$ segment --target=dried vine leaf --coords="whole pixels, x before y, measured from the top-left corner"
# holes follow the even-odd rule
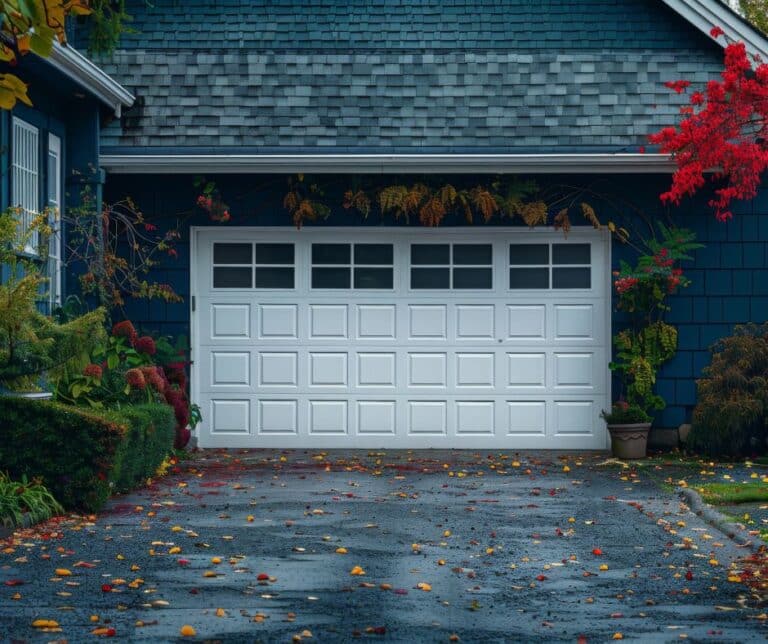
[[[494,196],[486,189],[479,185],[471,190],[470,194],[473,205],[477,211],[481,213],[485,222],[489,222],[499,209],[499,206]]]
[[[567,237],[572,227],[567,208],[565,208],[558,212],[554,219],[554,228],[556,231],[561,230],[563,231],[565,237]]]
[[[521,211],[521,215],[525,223],[530,227],[534,227],[537,225],[545,225],[547,220],[547,214],[548,210],[546,204],[540,200],[523,205]]]
[[[466,220],[468,224],[473,224],[473,214],[469,196],[466,191],[462,191],[457,195],[457,200],[462,208],[464,212]]]
[[[384,215],[393,211],[396,219],[400,217],[405,212],[404,207],[404,202],[409,190],[403,185],[393,185],[382,189],[378,197],[380,209]]]
[[[287,210],[292,214],[296,211],[299,206],[300,201],[300,197],[296,191],[289,191],[285,196],[283,202],[283,207]]]
[[[343,207],[346,209],[354,208],[363,214],[366,219],[370,212],[371,203],[368,195],[362,190],[355,191],[347,190],[344,195]]]
[[[433,196],[423,205],[419,212],[419,218],[422,225],[430,227],[436,227],[440,225],[447,212],[445,207],[439,197]]]
[[[598,230],[602,228],[602,225],[598,218],[594,209],[589,203],[581,202],[581,207],[584,218],[592,224],[593,228],[598,229]]]
[[[451,184],[447,184],[439,189],[436,196],[444,206],[446,210],[453,206],[457,199],[458,194],[455,188]]]
[[[403,211],[407,216],[418,213],[423,202],[429,195],[431,191],[423,184],[418,183],[412,186],[403,199]]]

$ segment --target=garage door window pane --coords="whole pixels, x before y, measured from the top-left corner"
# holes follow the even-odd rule
[[[213,280],[213,288],[252,288],[252,267],[214,267]]]
[[[364,268],[356,267],[354,270],[354,289],[393,289],[393,268]]]
[[[553,264],[561,265],[566,264],[577,264],[588,265],[591,263],[590,248],[590,244],[553,244]]]
[[[294,267],[257,267],[255,273],[255,287],[266,289],[294,289]]]
[[[312,267],[312,289],[350,289],[350,275],[351,269],[348,267]]]
[[[546,244],[512,244],[510,247],[510,258],[509,263],[512,265],[549,265],[549,246]]]
[[[213,249],[213,264],[225,264],[229,265],[236,264],[252,264],[252,245],[243,243],[215,243]]]
[[[450,270],[447,268],[411,268],[411,289],[450,289]]]
[[[509,278],[510,282],[509,289],[549,289],[549,268],[541,268],[511,268]]]
[[[579,267],[557,268],[553,268],[553,288],[558,289],[586,289],[591,288],[591,269],[588,267]]]
[[[290,265],[294,264],[294,244],[267,243],[256,244],[256,264],[279,265]]]
[[[354,251],[354,261],[356,265],[393,265],[393,244],[355,244]]]
[[[450,246],[447,244],[411,244],[411,265],[448,265],[450,262]]]
[[[453,261],[454,265],[490,265],[492,262],[492,246],[489,244],[455,244],[453,247]]]
[[[350,264],[351,256],[351,248],[349,244],[312,244],[312,264]]]
[[[492,268],[453,268],[453,289],[476,289],[480,290],[492,288]]]

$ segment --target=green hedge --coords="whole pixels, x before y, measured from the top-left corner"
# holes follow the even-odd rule
[[[96,412],[54,402],[0,396],[0,471],[8,472],[12,477],[40,477],[54,496],[65,508],[92,511],[99,509],[113,492],[126,492],[140,485],[153,474],[173,446],[175,422],[173,410],[165,404],[135,405],[117,412]]]

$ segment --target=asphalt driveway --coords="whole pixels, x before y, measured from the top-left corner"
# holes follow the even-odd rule
[[[69,519],[19,536],[0,551],[0,641],[86,641],[112,636],[122,641],[165,641],[179,639],[182,625],[192,626],[199,640],[246,641],[347,641],[356,639],[411,642],[576,640],[581,634],[590,642],[614,639],[743,641],[765,639],[768,632],[761,610],[744,601],[745,587],[727,580],[730,563],[747,554],[687,511],[676,496],[661,491],[651,476],[601,464],[605,455],[514,454],[455,452],[328,452],[231,451],[206,452],[171,475],[130,496],[114,499],[99,517]],[[51,630],[31,625],[39,620],[54,620]]]

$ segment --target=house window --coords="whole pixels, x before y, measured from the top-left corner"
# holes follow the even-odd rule
[[[266,289],[293,289],[295,276],[295,244],[285,243],[214,243],[213,248],[213,288]]]
[[[489,290],[493,288],[492,254],[492,244],[411,244],[411,290]]]
[[[49,223],[52,232],[48,240],[48,261],[49,299],[51,308],[61,305],[62,297],[62,267],[61,208],[62,194],[61,189],[62,167],[62,158],[61,139],[53,134],[48,134],[48,163],[47,172],[48,206],[50,210]]]
[[[39,212],[40,180],[40,165],[39,130],[35,127],[16,117],[13,117],[12,127],[11,194],[12,206],[20,208],[19,240],[25,239],[25,251],[31,254],[38,254],[39,248],[39,234],[37,230],[30,231],[34,219]]]

